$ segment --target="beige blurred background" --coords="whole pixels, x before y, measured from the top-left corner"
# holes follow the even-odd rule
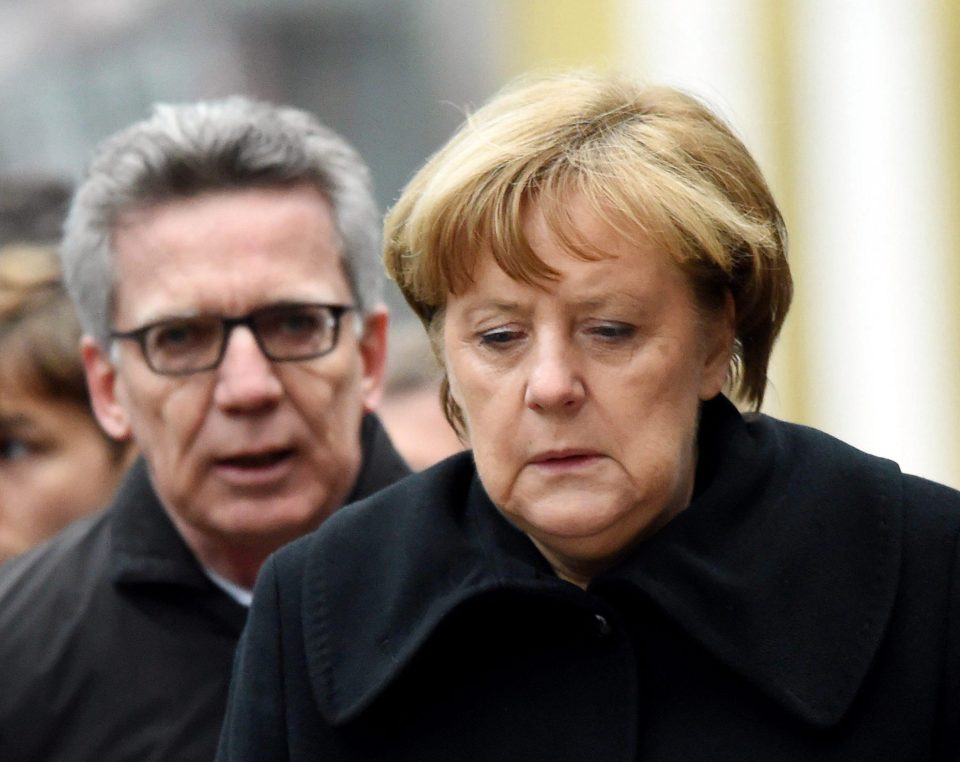
[[[908,471],[960,486],[960,0],[205,0],[0,0],[0,171],[78,175],[92,146],[104,135],[146,114],[151,103],[242,93],[308,108],[351,139],[371,163],[384,209],[420,163],[445,140],[464,114],[517,73],[548,67],[578,66],[621,71],[644,79],[678,85],[703,97],[737,128],[768,174],[789,223],[797,297],[775,357],[766,410],[781,417],[815,426],[869,451],[895,459]],[[404,304],[391,295],[399,332],[410,323]]]

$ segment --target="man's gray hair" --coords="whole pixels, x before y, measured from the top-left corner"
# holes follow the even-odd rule
[[[111,327],[114,271],[111,247],[113,227],[119,215],[132,209],[209,191],[278,186],[306,182],[318,188],[328,200],[341,241],[344,270],[361,313],[376,307],[381,301],[380,220],[368,169],[356,151],[342,138],[306,112],[236,96],[227,99],[186,104],[156,104],[152,116],[106,139],[96,150],[84,180],[75,193],[65,225],[61,254],[66,285],[75,303],[83,329],[103,347],[108,347]]]

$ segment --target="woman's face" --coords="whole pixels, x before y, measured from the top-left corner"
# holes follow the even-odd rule
[[[733,341],[733,303],[711,317],[698,310],[685,277],[669,256],[642,240],[627,241],[611,231],[575,200],[571,207],[580,234],[611,257],[596,262],[579,261],[564,251],[548,230],[539,209],[532,209],[523,228],[536,254],[560,273],[560,279],[533,286],[510,279],[487,253],[481,257],[470,289],[448,298],[443,325],[443,346],[452,395],[462,410],[480,478],[495,505],[532,539],[560,576],[582,585],[686,507],[693,488],[699,403],[722,391]]]
[[[116,486],[125,463],[115,461],[113,451],[95,423],[91,413],[76,404],[39,395],[5,373],[0,381],[0,563],[51,536],[72,521],[103,506]]]

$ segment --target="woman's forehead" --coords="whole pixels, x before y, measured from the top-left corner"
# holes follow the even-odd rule
[[[628,240],[616,234],[604,234],[584,241],[592,247],[585,251],[575,251],[544,229],[541,235],[531,235],[529,241],[532,253],[549,274],[518,274],[503,266],[489,246],[478,251],[472,269],[469,283],[450,295],[454,298],[468,296],[493,304],[504,304],[541,295],[551,295],[571,304],[585,307],[607,304],[618,298],[647,301],[662,289],[686,282],[686,276],[669,255],[650,242],[643,240]]]

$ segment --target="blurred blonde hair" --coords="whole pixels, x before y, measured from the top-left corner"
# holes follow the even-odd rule
[[[479,254],[490,250],[500,268],[512,278],[529,283],[555,278],[558,274],[535,255],[522,232],[526,209],[536,205],[569,253],[586,260],[604,257],[578,235],[567,204],[574,195],[585,198],[597,216],[626,239],[644,237],[671,255],[685,273],[702,310],[718,309],[730,292],[736,307],[736,339],[729,386],[733,396],[758,408],[763,400],[769,356],[792,299],[792,281],[786,257],[786,232],[780,212],[755,161],[729,127],[697,99],[672,88],[640,85],[621,78],[572,73],[516,81],[467,119],[450,141],[414,176],[388,214],[385,223],[385,260],[387,271],[436,341],[447,296],[468,286]],[[444,402],[450,422],[462,432],[462,416],[444,386]]]
[[[25,244],[12,244],[0,248],[0,378],[19,384],[43,396],[68,402],[76,405],[93,417],[79,349],[80,327],[72,304],[63,285],[58,257],[53,247]],[[117,460],[129,449],[128,443],[114,441],[104,434]]]

